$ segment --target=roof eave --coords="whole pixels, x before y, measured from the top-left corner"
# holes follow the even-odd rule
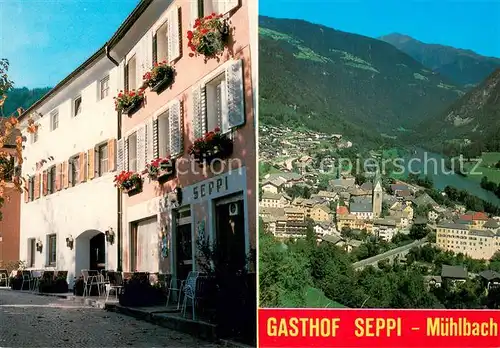
[[[110,39],[107,43],[108,50],[111,50],[126,34],[145,11],[153,2],[153,0],[141,0],[140,2],[132,12],[125,20],[115,33]]]

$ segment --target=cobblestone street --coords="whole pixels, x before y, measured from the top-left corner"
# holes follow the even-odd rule
[[[101,309],[85,307],[72,301],[53,297],[38,296],[27,293],[0,290],[0,347],[149,347],[217,347],[217,345],[204,342],[185,334],[163,328],[116,313],[106,311]]]

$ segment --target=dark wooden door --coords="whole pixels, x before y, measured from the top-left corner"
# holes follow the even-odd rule
[[[91,270],[101,270],[105,268],[105,236],[102,232],[90,239],[90,266],[89,264]]]

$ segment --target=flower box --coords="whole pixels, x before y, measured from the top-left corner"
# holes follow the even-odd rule
[[[140,89],[136,91],[134,90],[127,92],[120,91],[117,97],[114,97],[115,103],[115,110],[120,112],[123,114],[130,115],[134,112],[141,106],[144,99],[144,89]]]
[[[222,160],[231,157],[233,150],[233,142],[226,134],[222,134],[219,128],[214,129],[216,130],[206,133],[203,137],[196,139],[189,149],[189,154],[201,165],[212,164],[215,159]]]
[[[159,184],[163,184],[175,176],[175,161],[168,156],[164,158],[158,158],[152,161],[146,167],[143,173],[148,175],[150,180],[154,180],[159,182]]]
[[[142,191],[142,186],[143,182],[141,176],[137,173],[129,171],[123,171],[115,176],[114,183],[115,181],[115,186],[119,188],[123,193],[127,193],[130,197]]]
[[[153,92],[159,94],[172,84],[174,79],[174,70],[171,66],[167,65],[166,61],[159,63],[155,63],[152,69],[143,76],[144,84],[150,87]]]
[[[134,113],[140,107],[142,100],[141,102],[137,102],[122,110],[122,114],[126,115],[130,115]]]
[[[228,43],[230,34],[230,29],[227,21],[223,19],[223,15],[221,14],[212,13],[211,15],[196,19],[193,30],[187,32],[188,45],[192,52],[188,55],[192,57],[198,54],[206,57],[204,58],[213,58],[223,53]]]
[[[128,189],[124,189],[123,192],[128,194],[129,197],[137,194],[141,192],[142,190],[142,183],[136,183],[135,185]]]

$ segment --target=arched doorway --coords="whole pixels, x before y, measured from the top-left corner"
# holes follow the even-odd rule
[[[106,251],[105,234],[98,230],[86,230],[75,238],[75,275],[81,275],[81,271],[86,269],[89,270],[93,270],[104,269],[106,266]]]
[[[105,237],[104,233],[99,233],[90,239],[89,244],[90,248],[89,249],[89,260],[90,266],[89,264],[91,270],[101,270],[105,269],[106,265],[105,241]]]

